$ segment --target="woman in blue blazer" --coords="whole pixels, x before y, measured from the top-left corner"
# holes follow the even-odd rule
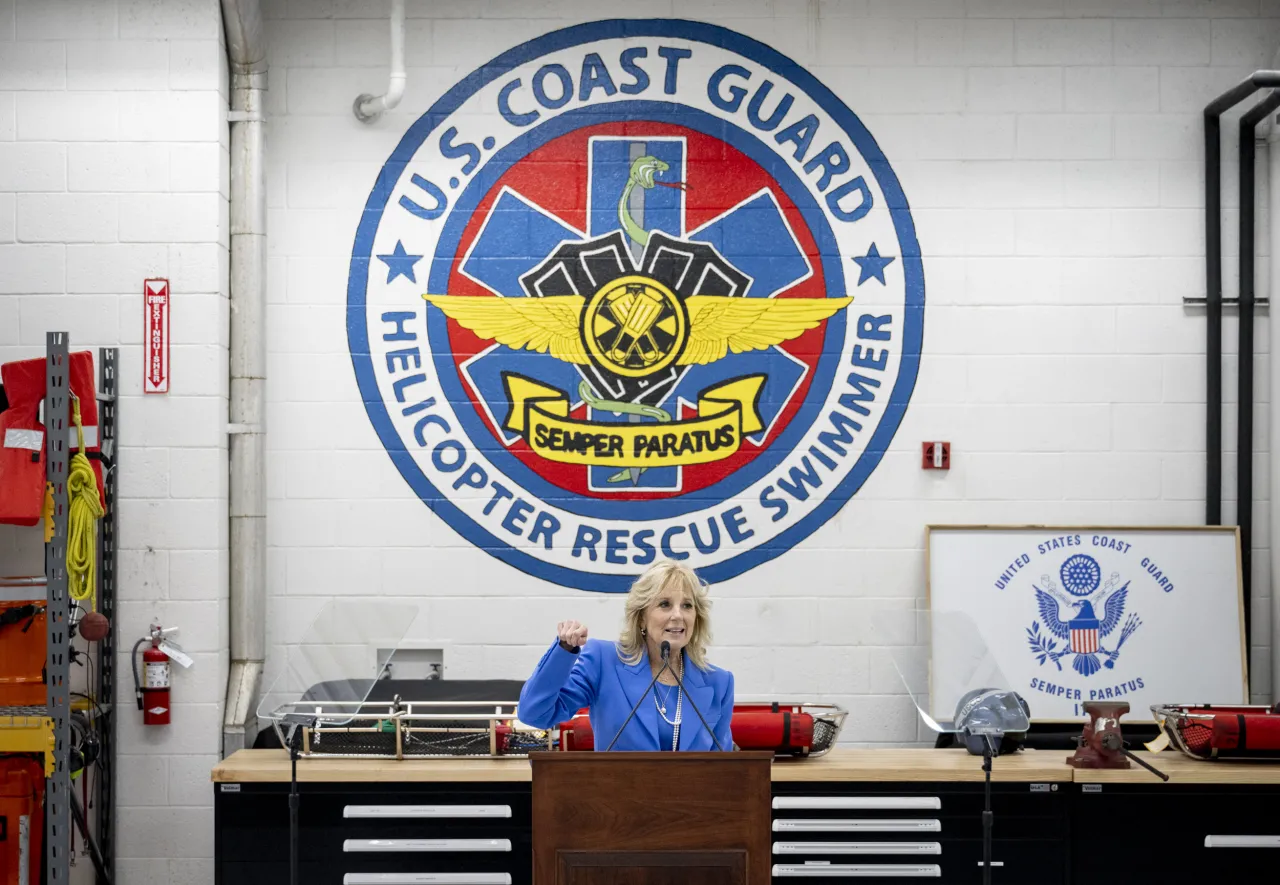
[[[617,735],[614,750],[733,750],[731,720],[734,701],[733,674],[708,664],[705,649],[711,638],[707,588],[691,569],[676,562],[659,561],[634,583],[625,601],[625,626],[616,642],[588,638],[587,626],[572,620],[559,623],[557,639],[546,652],[520,694],[519,721],[545,730],[571,718],[580,708],[589,707],[596,750],[605,750]],[[650,689],[651,679],[662,669],[661,644],[670,643],[669,662],[683,682],[683,690],[668,669]],[[622,729],[630,710],[638,703],[637,712]],[[707,722],[705,729],[691,703]]]

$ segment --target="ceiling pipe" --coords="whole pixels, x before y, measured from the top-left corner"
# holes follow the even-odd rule
[[[376,120],[386,111],[396,107],[404,94],[406,82],[405,55],[405,0],[391,0],[390,29],[391,52],[389,85],[385,94],[380,97],[362,93],[353,103],[353,113],[362,122],[368,123]]]
[[[230,135],[230,303],[229,493],[230,667],[226,689],[222,742],[224,757],[246,745],[246,729],[261,680],[265,657],[266,586],[265,405],[266,357],[265,327],[266,255],[266,189],[264,137],[267,72],[265,36],[259,0],[221,0],[231,80]]]

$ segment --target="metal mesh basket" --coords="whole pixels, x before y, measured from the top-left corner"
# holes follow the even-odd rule
[[[444,702],[403,702],[398,699],[392,702],[296,702],[279,707],[270,718],[282,746],[290,746],[296,736],[303,756],[402,758],[441,756],[491,756],[524,755],[533,749],[551,749],[549,733],[528,728],[516,720],[516,703],[448,701]],[[475,713],[458,710],[475,709]]]
[[[1189,757],[1201,760],[1218,758],[1220,751],[1214,747],[1214,723],[1218,715],[1229,714],[1243,715],[1252,714],[1265,714],[1271,712],[1271,708],[1259,705],[1210,706],[1204,705],[1180,705],[1165,704],[1150,706],[1153,716],[1174,747]]]
[[[841,729],[841,724],[831,721],[825,717],[815,717],[813,733],[813,747],[808,755],[813,756],[820,755],[827,752],[834,744]]]
[[[270,719],[282,746],[290,746],[294,736],[299,740],[299,751],[303,756],[392,758],[525,756],[532,750],[560,750],[558,729],[538,730],[519,722],[515,702],[405,702],[332,702],[298,701],[276,709]],[[819,704],[785,704],[785,708],[813,716],[812,744],[803,755],[814,757],[828,752],[838,737],[848,712],[839,706]],[[458,713],[461,708],[474,708],[475,712]]]

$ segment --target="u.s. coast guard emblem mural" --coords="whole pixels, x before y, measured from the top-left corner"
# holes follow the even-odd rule
[[[470,542],[532,575],[572,587],[621,592],[648,563],[661,556],[687,560],[711,580],[724,580],[785,552],[835,514],[872,472],[896,430],[915,384],[923,325],[924,283],[910,209],[887,160],[858,118],[812,75],[761,43],[704,23],[653,20],[601,22],[549,33],[498,56],[454,87],[411,127],[382,169],[358,227],[349,280],[349,345],[367,413],[400,472],[424,502]]]

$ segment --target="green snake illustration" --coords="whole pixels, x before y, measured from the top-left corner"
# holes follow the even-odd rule
[[[655,181],[656,176],[669,170],[669,164],[653,156],[643,156],[632,162],[628,179],[621,193],[618,204],[618,215],[623,230],[629,238],[643,249],[648,243],[649,233],[631,216],[628,205],[631,194],[637,185],[648,191],[659,184],[677,187],[681,185]],[[579,386],[579,393],[585,402],[594,409],[613,412],[626,415],[630,423],[638,423],[643,416],[654,419],[660,423],[671,422],[671,414],[660,408],[643,404],[604,399],[597,395],[585,379]],[[630,479],[634,486],[647,467],[626,467],[610,476],[607,482],[614,483]]]
[[[628,205],[629,199],[636,185],[650,191],[659,182],[655,181],[656,174],[670,170],[669,164],[652,156],[644,156],[637,159],[632,163],[628,180],[621,194],[618,206],[619,218],[625,233],[635,242],[643,248],[647,245],[649,234],[630,214]]]

